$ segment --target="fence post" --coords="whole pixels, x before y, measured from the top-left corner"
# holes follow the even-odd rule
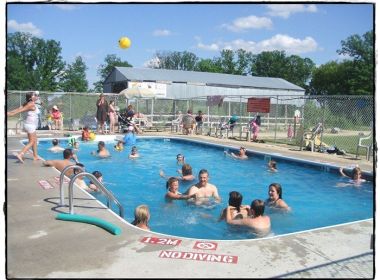
[[[279,97],[277,94],[276,99],[277,99],[275,113],[275,132],[274,139],[274,143],[276,143],[277,135],[277,123],[278,107],[278,103]]]

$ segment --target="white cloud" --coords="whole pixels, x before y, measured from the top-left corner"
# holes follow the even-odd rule
[[[301,13],[306,12],[313,13],[317,12],[317,6],[314,4],[307,5],[299,4],[268,4],[267,7],[270,11],[267,14],[274,17],[278,17],[287,18],[291,15],[297,13]]]
[[[270,29],[272,26],[272,22],[270,18],[264,17],[257,17],[253,15],[251,15],[252,16],[238,18],[233,21],[232,24],[223,24],[222,27],[226,28],[231,31],[236,32],[240,32],[245,31],[251,29],[264,29],[262,28]]]
[[[69,11],[74,10],[79,8],[78,6],[71,4],[55,4],[54,6],[62,10]]]
[[[163,37],[172,35],[172,32],[168,30],[164,29],[158,29],[160,30],[156,30],[153,32],[153,36],[159,37]]]
[[[40,36],[42,35],[42,31],[36,27],[33,23],[30,22],[26,23],[18,23],[17,21],[13,20],[9,20],[7,23],[9,29],[18,32],[23,32],[32,34],[34,36]]]
[[[158,57],[155,57],[151,59],[145,62],[144,61],[143,67],[150,68],[158,68],[160,61]]]
[[[251,52],[255,54],[260,53],[264,51],[272,51],[277,50],[284,51],[289,54],[298,54],[312,52],[318,50],[318,45],[316,41],[311,37],[306,37],[303,39],[294,38],[287,35],[278,34],[270,38],[259,42],[252,41],[248,41],[241,39],[234,40],[229,42],[223,42],[221,41],[207,45],[206,45],[201,42],[197,42],[197,48],[204,50],[213,51],[219,51],[223,49],[227,49],[234,50],[243,49],[247,51]]]

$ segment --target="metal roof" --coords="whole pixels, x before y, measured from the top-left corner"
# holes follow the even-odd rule
[[[259,88],[280,89],[300,91],[304,91],[304,89],[285,80],[280,78],[246,76],[226,74],[190,71],[160,69],[142,68],[124,67],[115,67],[106,80],[106,82],[118,82],[123,80],[121,76],[124,76],[125,80],[132,81],[149,81],[173,83],[188,83],[192,84],[221,86]],[[115,71],[120,73],[111,73]]]

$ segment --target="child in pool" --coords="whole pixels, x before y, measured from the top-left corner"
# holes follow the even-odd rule
[[[119,140],[115,146],[114,145],[115,150],[119,152],[123,151],[124,147],[124,145],[123,141]]]
[[[165,195],[165,199],[168,201],[177,200],[186,200],[191,198],[195,198],[195,194],[191,195],[185,195],[181,194],[178,190],[179,188],[179,182],[178,178],[174,177],[170,177],[167,182],[166,184],[167,192]]]
[[[139,154],[136,146],[133,146],[131,150],[131,154],[129,156],[130,159],[137,158],[141,156]]]
[[[351,178],[350,182],[357,184],[359,184],[366,181],[365,179],[361,178],[361,174],[362,174],[361,170],[358,166],[352,169],[352,177],[349,176],[345,174],[342,167],[339,169],[340,173],[343,177]]]
[[[270,171],[275,172],[279,171],[277,169],[277,165],[276,161],[272,160],[271,159],[268,163],[269,172]]]

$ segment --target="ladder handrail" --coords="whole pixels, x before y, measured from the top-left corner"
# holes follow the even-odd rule
[[[64,206],[64,190],[62,186],[63,186],[64,176],[69,169],[78,169],[83,172],[86,170],[82,167],[74,164],[72,165],[67,166],[61,171],[59,183],[60,191],[60,206]]]
[[[107,207],[110,208],[110,200],[112,200],[119,208],[119,214],[123,219],[124,217],[124,208],[112,193],[92,174],[84,171],[77,174],[72,177],[69,183],[69,204],[70,214],[74,214],[73,195],[73,185],[76,179],[79,177],[83,176],[89,178],[92,182],[95,185],[106,195],[107,199]]]

